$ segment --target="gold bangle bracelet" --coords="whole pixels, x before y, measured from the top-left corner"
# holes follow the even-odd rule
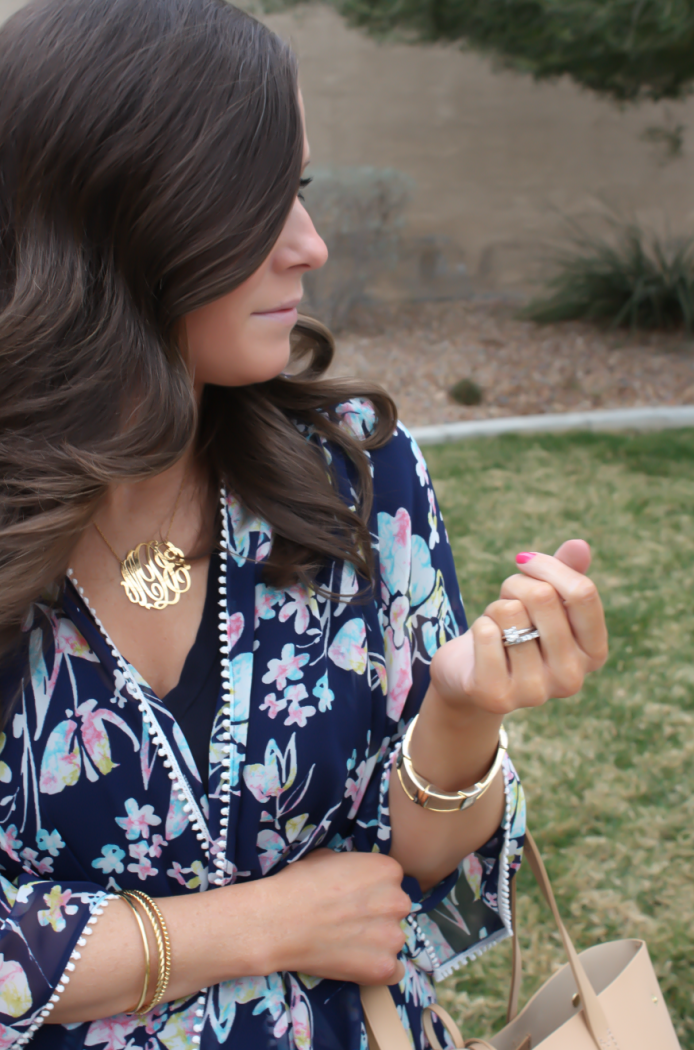
[[[156,939],[159,961],[158,978],[153,997],[144,1012],[149,1012],[161,1003],[166,993],[171,975],[171,961],[172,957],[170,940],[166,923],[160,909],[153,899],[141,891],[133,890],[129,894],[136,898],[147,915],[152,925]]]
[[[434,812],[458,812],[469,808],[483,796],[494,781],[502,763],[504,755],[508,749],[508,738],[503,725],[499,731],[499,742],[496,754],[491,766],[484,778],[476,783],[467,791],[447,792],[439,791],[429,782],[425,780],[415,771],[409,751],[410,743],[418,716],[414,717],[405,735],[396,765],[399,780],[405,794],[415,804]]]
[[[158,961],[157,978],[152,1000],[148,1004],[140,1006],[138,1010],[134,1011],[140,1015],[145,1015],[152,1009],[152,1005],[161,989],[165,966],[165,956],[162,936],[153,911],[147,905],[148,898],[144,901],[140,899],[139,891],[123,891],[123,895],[134,908],[139,904],[148,920],[152,929],[156,944]]]
[[[145,907],[149,908],[156,918],[162,941],[162,965],[153,1000],[149,1005],[150,1010],[159,1004],[163,999],[169,983],[171,974],[171,961],[172,957],[170,940],[166,923],[160,909],[154,900],[147,895],[140,891],[132,891]]]
[[[149,943],[144,925],[135,905],[128,898],[125,893],[117,894],[126,902],[133,913],[138,925],[142,939],[144,951],[145,963],[145,977],[142,992],[139,1000],[136,1006],[131,1010],[125,1011],[128,1013],[138,1013],[142,1008],[147,996],[150,979],[150,969],[151,965]]]

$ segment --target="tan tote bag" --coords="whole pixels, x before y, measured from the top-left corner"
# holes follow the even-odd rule
[[[550,882],[533,837],[526,833],[524,854],[551,909],[569,961],[543,985],[518,1015],[517,1010],[521,971],[520,955],[514,914],[514,963],[507,1025],[489,1041],[472,1038],[465,1041],[450,1015],[437,1004],[425,1008],[423,1016],[424,1031],[433,1050],[442,1050],[431,1021],[432,1013],[437,1015],[450,1035],[455,1047],[473,1050],[681,1050],[645,944],[642,940],[631,939],[609,942],[577,953],[559,914]],[[400,1020],[388,987],[369,986],[360,988],[370,1050],[412,1050],[409,1038]]]

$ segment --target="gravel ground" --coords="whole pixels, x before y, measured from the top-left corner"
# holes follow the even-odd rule
[[[401,418],[410,427],[469,419],[603,408],[694,403],[694,340],[681,333],[631,333],[627,331],[603,331],[582,323],[542,326],[516,319],[517,305],[494,300],[415,304],[395,309],[382,308],[355,315],[350,328],[337,335],[337,353],[330,372],[335,375],[352,375],[381,382],[396,400]],[[483,402],[475,407],[460,406],[449,397],[449,387],[462,378],[472,378],[483,390]]]

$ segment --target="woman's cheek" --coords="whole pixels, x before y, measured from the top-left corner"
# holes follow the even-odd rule
[[[289,332],[265,332],[257,326],[249,325],[249,329],[256,328],[242,333],[229,333],[227,338],[213,347],[208,344],[205,353],[197,360],[196,379],[201,382],[224,386],[241,386],[265,382],[280,374],[286,368],[290,355]]]

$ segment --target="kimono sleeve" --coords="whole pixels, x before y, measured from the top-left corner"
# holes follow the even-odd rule
[[[14,883],[0,875],[0,1050],[27,1044],[40,1026],[48,1020],[80,957],[79,947],[87,943],[83,934],[90,934],[104,906],[113,897],[95,884],[85,883],[61,884],[26,874]]]
[[[400,423],[391,440],[384,446],[370,453],[374,499],[370,525],[376,564],[375,592],[383,665],[377,668],[385,694],[385,733],[372,760],[371,776],[359,807],[354,838],[355,847],[361,851],[389,852],[390,842],[388,795],[390,772],[398,744],[410,720],[417,714],[428,688],[430,661],[440,645],[468,629],[451,550],[424,459],[411,434]],[[354,434],[367,434],[374,420],[364,402],[352,401],[341,407]]]
[[[420,707],[429,684],[430,661],[439,647],[467,629],[451,548],[424,458],[408,430],[400,424],[391,442],[373,453],[375,542],[380,578],[379,611],[387,681],[387,723],[393,732],[381,748],[381,759],[357,816],[361,835],[354,836],[358,849],[390,849],[388,794],[390,775],[405,729]],[[415,902],[411,919],[414,941],[410,947],[417,963],[438,979],[511,933],[510,880],[520,864],[525,820],[522,790],[511,761],[504,759],[506,808],[503,822],[489,841],[460,864],[459,869]]]

